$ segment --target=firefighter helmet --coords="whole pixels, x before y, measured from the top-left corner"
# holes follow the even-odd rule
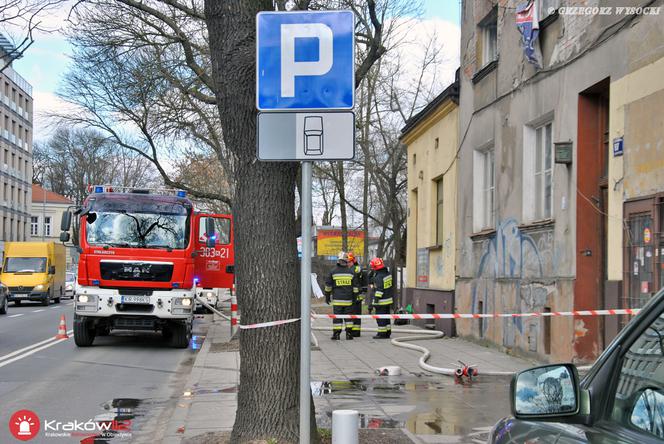
[[[370,263],[370,266],[372,270],[379,270],[383,268],[385,268],[385,266],[384,262],[382,258],[377,257],[373,259],[372,259]]]
[[[347,265],[349,260],[349,256],[348,253],[341,251],[338,255],[337,263],[341,265],[345,266]]]

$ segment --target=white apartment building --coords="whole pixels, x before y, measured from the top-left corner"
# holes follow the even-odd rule
[[[2,217],[0,228],[0,253],[4,254],[4,241],[23,241],[29,239],[29,229],[31,197],[32,166],[33,112],[32,86],[13,69],[10,63],[0,74],[0,210]],[[4,66],[12,49],[11,43],[0,34],[0,57],[2,61],[0,66]]]

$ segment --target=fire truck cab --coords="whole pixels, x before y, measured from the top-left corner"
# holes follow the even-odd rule
[[[77,347],[91,346],[96,336],[108,335],[112,331],[159,331],[174,347],[185,348],[190,342],[197,286],[203,283],[197,273],[201,273],[206,286],[211,279],[220,284],[233,281],[232,268],[231,216],[203,214],[196,213],[191,202],[183,191],[163,190],[154,191],[95,185],[81,207],[63,215],[61,241],[69,242],[72,214],[77,216],[77,248],[79,252],[78,283],[74,300],[74,337]],[[217,244],[216,237],[221,235],[207,219],[228,221],[228,241],[226,245]],[[205,260],[212,254],[214,261]],[[216,253],[223,248],[226,253]],[[200,267],[209,267],[207,271]]]

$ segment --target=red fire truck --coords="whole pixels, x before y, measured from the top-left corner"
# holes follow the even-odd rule
[[[232,286],[234,257],[232,219],[230,215],[200,213],[195,211],[192,203],[183,191],[134,189],[105,186],[92,186],[90,194],[81,207],[72,209],[63,215],[61,241],[69,243],[72,215],[78,217],[78,283],[75,296],[74,340],[78,347],[91,346],[96,336],[108,335],[112,331],[160,331],[173,347],[184,348],[188,346],[191,334],[195,293],[198,287],[213,288],[228,288]]]

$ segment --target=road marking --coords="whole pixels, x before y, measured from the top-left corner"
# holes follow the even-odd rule
[[[64,341],[66,341],[69,339],[58,339],[53,342],[48,343],[38,348],[29,351],[21,355],[15,357],[6,361],[0,363],[0,368],[17,361],[25,358],[33,354],[50,347]],[[72,330],[67,334],[71,334]]]
[[[9,358],[11,358],[22,353],[51,342],[55,341],[55,336],[31,345],[15,351],[6,355],[0,357],[0,361],[3,361]],[[66,333],[68,334],[72,334],[74,330],[71,330]],[[4,366],[6,362],[0,363],[0,367]],[[61,339],[57,341],[62,341]]]
[[[34,310],[31,312],[35,313],[42,312],[45,310],[43,309],[39,309],[38,310]]]
[[[19,317],[24,315],[24,313],[20,313],[22,314],[16,314],[8,316],[10,318]]]
[[[49,309],[54,310],[61,308],[58,306],[54,306],[56,307],[52,307]]]

